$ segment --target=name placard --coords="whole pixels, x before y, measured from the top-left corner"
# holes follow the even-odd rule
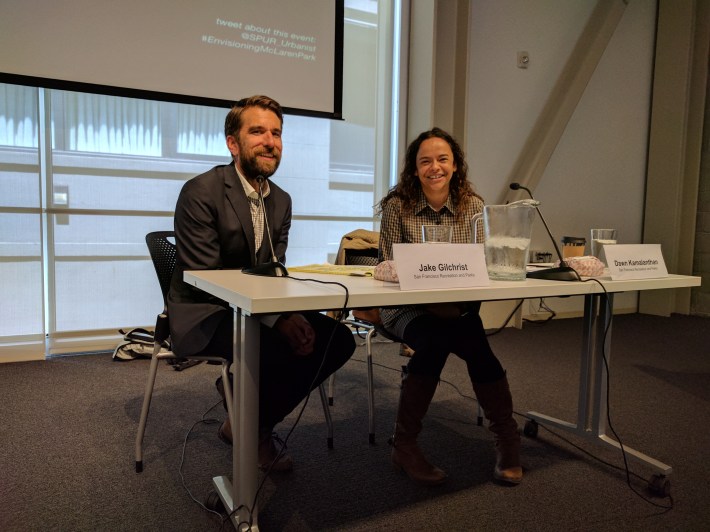
[[[616,244],[614,245],[605,245],[604,250],[612,280],[655,278],[668,277],[668,272],[661,251],[661,244]]]
[[[490,284],[486,267],[483,244],[452,244],[448,243],[404,244],[393,244],[393,254],[401,290],[411,290],[439,288],[454,288],[480,286],[486,286]]]

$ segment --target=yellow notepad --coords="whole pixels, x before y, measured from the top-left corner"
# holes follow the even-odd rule
[[[327,263],[322,264],[312,264],[300,266],[289,266],[287,269],[291,272],[318,273],[319,274],[344,275],[367,277],[372,277],[375,266],[359,265],[335,265]]]

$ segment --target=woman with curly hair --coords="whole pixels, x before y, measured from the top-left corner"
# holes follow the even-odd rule
[[[394,466],[405,471],[412,480],[425,485],[435,485],[444,482],[447,473],[427,461],[417,443],[423,420],[433,396],[447,358],[452,352],[464,360],[474,390],[495,437],[497,455],[494,476],[497,480],[516,485],[523,479],[519,456],[520,438],[513,414],[512,399],[505,372],[489,346],[479,314],[480,303],[463,302],[423,306],[422,305],[379,309],[384,328],[400,338],[414,351],[402,382],[391,457]],[[422,225],[452,225],[452,243],[472,243],[472,217],[483,210],[483,200],[473,189],[467,179],[467,166],[462,149],[452,136],[438,127],[420,134],[409,146],[399,181],[379,203],[377,212],[382,216],[379,246],[379,261],[393,260],[392,247],[394,243],[420,243]],[[477,241],[484,240],[481,230]]]

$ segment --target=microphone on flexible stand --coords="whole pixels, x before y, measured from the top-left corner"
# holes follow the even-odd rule
[[[276,257],[271,236],[265,209],[263,194],[263,184],[265,179],[261,174],[255,178],[259,185],[258,195],[260,207],[264,218],[265,230],[270,248],[271,254],[271,261],[266,263],[256,265],[252,267],[242,269],[243,272],[247,274],[267,276],[275,276],[277,277],[288,276],[288,272],[285,266]]]
[[[579,276],[575,270],[567,265],[563,258],[559,248],[538,206],[535,207],[544,226],[552,242],[560,262],[559,267],[548,268],[532,272],[528,272],[526,276],[529,278],[564,281],[575,281],[579,280]],[[527,192],[530,198],[534,200],[531,190],[515,182],[510,184],[510,189],[515,190],[523,189]]]

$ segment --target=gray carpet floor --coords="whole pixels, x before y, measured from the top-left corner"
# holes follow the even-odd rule
[[[406,362],[393,344],[376,346],[376,445],[368,444],[365,352],[363,346],[338,374],[334,407],[335,447],[328,450],[321,403],[314,393],[288,443],[296,470],[266,479],[260,495],[260,529],[294,531],[325,530],[359,531],[370,530],[700,531],[710,529],[707,452],[710,443],[710,321],[698,317],[626,315],[614,319],[610,386],[612,426],[625,444],[672,466],[670,498],[651,497],[645,488],[653,470],[630,460],[630,488],[620,452],[557,429],[540,428],[537,438],[523,438],[524,483],[514,488],[493,482],[494,449],[490,432],[475,423],[476,406],[463,364],[452,355],[430,409],[420,442],[430,460],[449,472],[448,483],[435,488],[418,487],[390,466],[387,441],[396,412],[400,366]],[[231,529],[192,500],[203,501],[212,489],[211,477],[231,472],[231,450],[216,437],[217,424],[224,416],[214,385],[219,367],[202,365],[179,372],[160,367],[145,442],[144,473],[134,472],[134,440],[149,361],[113,362],[108,354],[56,358],[41,362],[0,364],[0,531],[178,530],[226,530]],[[577,318],[505,330],[489,339],[508,372],[521,427],[527,411],[537,411],[575,422],[582,322]],[[297,417],[294,412],[279,429],[284,436]]]

